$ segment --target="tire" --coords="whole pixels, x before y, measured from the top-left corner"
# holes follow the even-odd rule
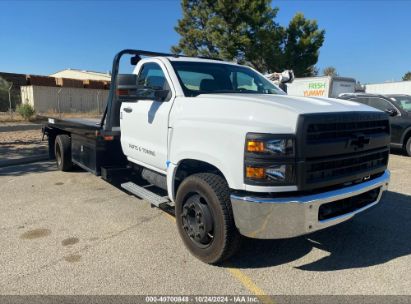
[[[66,172],[71,170],[73,166],[73,164],[71,158],[71,138],[67,135],[58,135],[55,140],[55,149],[54,149],[56,161],[57,166],[59,170],[64,171]]]
[[[48,151],[50,161],[55,159],[55,140],[56,140],[55,136],[49,134],[48,136],[47,134],[48,140]]]
[[[181,184],[178,189],[176,200],[176,222],[179,233],[185,245],[193,255],[202,261],[209,264],[217,264],[231,257],[239,249],[241,237],[235,225],[230,198],[230,192],[226,181],[221,176],[211,173],[199,173],[187,177]]]
[[[409,137],[405,144],[405,150],[407,155],[410,156],[411,156],[411,137]]]

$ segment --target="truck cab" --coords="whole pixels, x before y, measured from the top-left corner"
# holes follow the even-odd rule
[[[388,163],[390,127],[387,115],[371,107],[346,100],[289,96],[258,72],[249,67],[223,61],[141,51],[124,50],[115,57],[110,95],[106,110],[95,138],[78,131],[87,127],[70,127],[68,122],[49,120],[44,132],[49,136],[50,148],[57,157],[57,164],[76,164],[90,170],[85,160],[92,158],[97,160],[90,171],[107,179],[109,172],[119,171],[127,181],[122,184],[123,188],[157,206],[167,205],[174,208],[178,231],[185,245],[193,255],[205,262],[215,264],[227,259],[238,250],[242,235],[262,239],[288,238],[306,234],[338,224],[377,204],[389,181]],[[136,65],[133,74],[118,74],[120,56],[125,54],[135,55],[131,61]],[[130,179],[135,174],[140,178],[137,182]]]

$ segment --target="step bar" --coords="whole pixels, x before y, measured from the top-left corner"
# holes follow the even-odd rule
[[[172,206],[172,203],[167,196],[161,196],[147,189],[132,182],[127,182],[122,184],[121,183],[121,187],[136,196],[140,198],[145,200],[151,204],[157,207],[164,205]]]

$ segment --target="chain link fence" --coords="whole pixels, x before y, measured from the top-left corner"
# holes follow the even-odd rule
[[[77,88],[65,87],[28,86],[23,86],[21,90],[21,98],[23,103],[28,103],[32,105],[38,114],[45,113],[89,113],[102,114],[105,108],[109,92],[108,90],[98,89]]]

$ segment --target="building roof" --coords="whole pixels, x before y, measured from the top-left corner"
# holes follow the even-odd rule
[[[91,71],[76,69],[64,69],[66,70],[62,70],[48,76],[59,78],[69,78],[83,80],[91,80],[110,81],[112,76],[108,73],[106,73]]]

